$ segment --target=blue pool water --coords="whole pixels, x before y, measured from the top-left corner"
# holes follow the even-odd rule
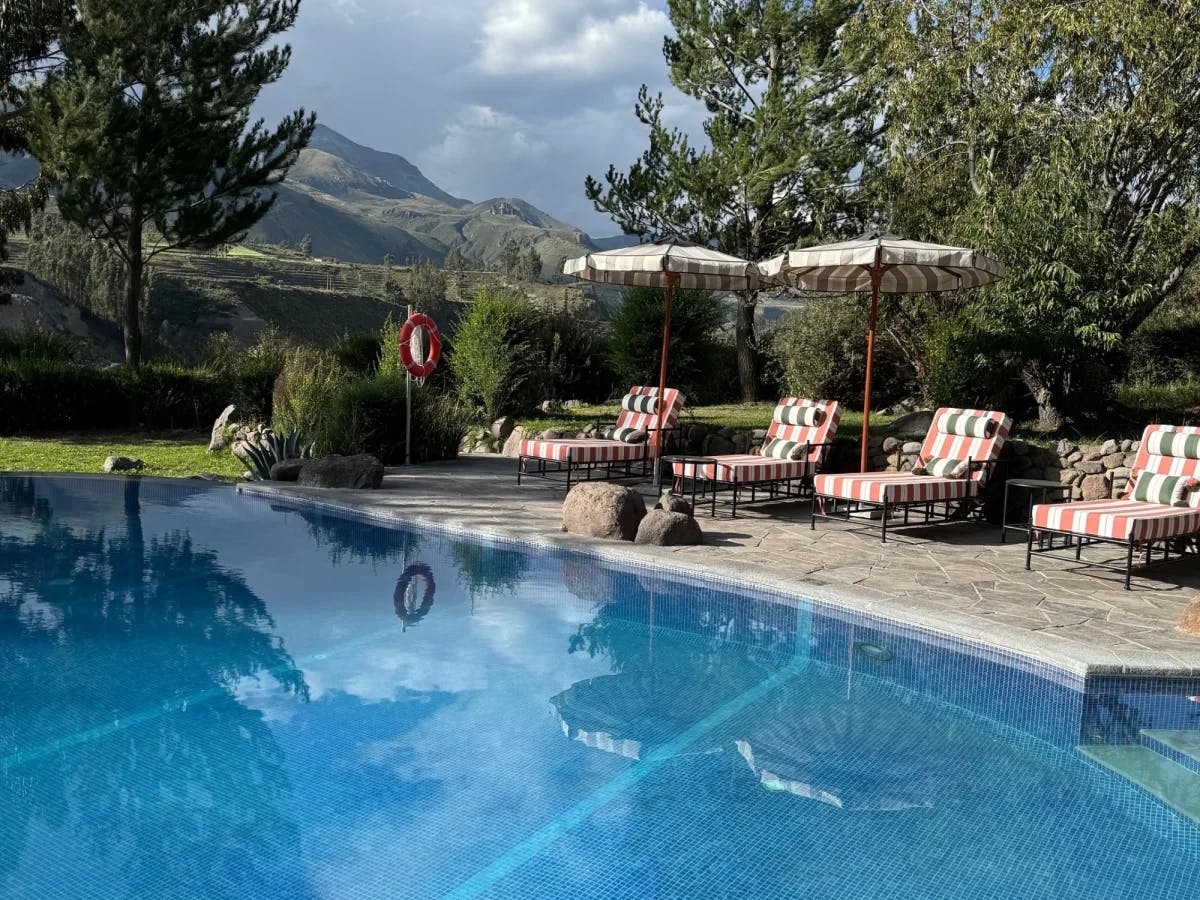
[[[0,894],[11,897],[1040,897],[1200,897],[1200,829],[1075,751],[1080,742],[1127,740],[1136,727],[1199,727],[1195,684],[1098,679],[1091,683],[945,639],[769,595],[603,564],[583,556],[380,526],[200,485],[115,479],[5,477],[0,485]]]

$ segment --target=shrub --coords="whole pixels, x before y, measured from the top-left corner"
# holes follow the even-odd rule
[[[375,374],[381,361],[381,332],[361,332],[359,333],[345,333],[335,341],[330,349],[334,356],[345,369],[357,375],[367,376]]]
[[[0,331],[0,359],[11,360],[38,360],[68,362],[81,362],[84,356],[81,346],[76,339],[58,333],[39,330],[33,328],[15,332]]]
[[[272,423],[276,432],[288,432],[297,429],[315,443],[318,453],[328,452],[334,438],[327,430],[329,417],[328,410],[338,393],[352,377],[329,351],[297,346],[288,352],[286,360],[274,386]]]
[[[545,357],[540,348],[541,317],[538,311],[519,294],[484,290],[477,296],[469,311],[457,326],[450,363],[450,368],[456,380],[460,398],[466,406],[476,409],[486,421],[507,413],[518,414],[532,410],[541,399],[544,379]]]
[[[711,358],[718,343],[724,315],[719,299],[712,292],[681,290],[676,292],[672,305],[667,384],[683,391],[692,402],[704,402],[704,386],[711,382],[712,372]],[[611,320],[610,336],[611,356],[619,387],[622,391],[632,384],[658,385],[665,304],[663,290],[636,286],[627,290],[621,307]],[[736,381],[736,370],[725,374]]]
[[[567,400],[578,399],[588,402],[603,402],[614,393],[616,376],[612,368],[607,338],[595,321],[582,320],[574,311],[564,308],[543,315],[541,346],[546,363],[542,385],[543,399]]]
[[[226,403],[234,403],[241,421],[270,421],[272,417],[272,396],[275,383],[282,369],[292,346],[280,332],[272,327],[265,330],[251,347],[241,351],[228,333],[220,332],[210,335],[200,354],[201,365],[217,373],[226,383]]]
[[[924,370],[924,394],[929,404],[1004,410],[1014,417],[1022,418],[1033,411],[1028,392],[1021,381],[1016,361],[1004,352],[994,336],[965,316],[951,315],[935,323],[924,336],[922,351]]]
[[[1190,380],[1200,369],[1200,311],[1193,302],[1160,307],[1127,341],[1126,352],[1128,358],[1125,379],[1130,385],[1141,383],[1163,385]]]
[[[229,382],[218,373],[206,368],[192,369],[172,364],[154,363],[144,365],[135,373],[121,369],[121,378],[125,383],[132,409],[130,424],[150,429],[172,429],[176,428],[207,429],[227,404]]]
[[[769,336],[767,353],[783,392],[813,398],[836,399],[853,408],[860,408],[865,379],[867,324],[866,302],[841,298],[809,301],[785,316]],[[877,335],[873,385],[873,407],[882,409],[910,396],[914,391],[913,377],[885,336]]]
[[[330,452],[346,454],[370,453],[391,464],[403,463],[405,458],[405,424],[406,384],[403,377],[393,375],[354,379],[343,386],[332,399],[321,427]],[[467,418],[453,398],[427,385],[413,384],[412,389],[412,462],[416,463],[454,458],[467,428]]]

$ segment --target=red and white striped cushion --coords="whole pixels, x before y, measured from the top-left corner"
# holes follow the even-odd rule
[[[622,408],[614,427],[634,429],[648,433],[650,444],[658,445],[660,439],[657,433],[658,423],[657,413],[640,413]],[[685,399],[678,390],[669,388],[664,393],[665,410],[663,422],[664,430],[669,431],[674,428]],[[654,396],[658,395],[658,387],[635,386],[630,389],[629,394]]]
[[[719,463],[704,465],[675,463],[674,474],[678,477],[700,477],[720,482],[746,484],[752,482],[784,480],[805,477],[814,466],[810,460],[783,460],[749,454],[731,454],[718,457]]]
[[[970,460],[974,462],[997,460],[1013,423],[1003,412],[955,408],[940,408],[935,413],[933,422],[922,446],[920,455],[923,462],[933,459]],[[947,433],[944,429],[948,416],[961,415],[992,418],[998,424],[992,437],[972,437]],[[983,484],[989,475],[988,467],[981,467],[971,472],[968,476],[971,480]]]
[[[779,421],[779,417],[773,413],[763,448],[774,439],[799,442],[814,445],[809,454],[809,460],[818,464],[823,461],[828,451],[827,447],[815,446],[831,441],[836,433],[842,412],[840,404],[835,401],[818,400],[814,401],[797,397],[787,397],[780,400],[776,408],[801,406],[818,408],[823,410],[825,414],[820,425],[814,426],[788,425]]]
[[[907,472],[866,473],[818,475],[815,480],[816,493],[834,498],[879,504],[916,503],[963,499],[976,496],[979,488],[979,482],[966,479],[947,479],[928,476],[915,476]]]
[[[520,452],[522,456],[531,457],[561,462],[582,463],[596,463],[643,460],[647,447],[645,443],[633,444],[618,441],[582,439],[576,440],[542,441],[526,440],[521,443]]]
[[[1087,536],[1126,540],[1131,537],[1136,541],[1159,539],[1194,533],[1200,529],[1200,509],[1176,507],[1122,499],[1036,505],[1033,509],[1033,524],[1035,529],[1049,529]]]

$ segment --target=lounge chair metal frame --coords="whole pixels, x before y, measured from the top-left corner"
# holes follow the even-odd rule
[[[724,467],[731,477],[716,479],[699,476],[674,475],[671,490],[673,494],[686,497],[691,493],[689,487],[694,479],[700,487],[698,494],[700,499],[711,504],[711,514],[715,518],[718,503],[729,506],[731,518],[736,518],[738,508],[768,503],[801,500],[811,497],[813,492],[813,471],[797,476],[739,481],[737,469],[721,462],[719,457],[714,457],[714,468],[718,472]],[[816,448],[830,449],[835,442],[803,444],[805,456]],[[761,490],[767,493],[763,498],[757,496]],[[750,494],[749,500],[744,495],[748,489]]]
[[[1136,556],[1143,560],[1135,565],[1142,569],[1200,553],[1200,531],[1164,538],[1138,540],[1132,537],[1123,540],[1088,535],[1059,529],[1033,528],[1028,528],[1025,569],[1032,570],[1032,559],[1035,554],[1054,559],[1073,561],[1083,566],[1116,572],[1123,575],[1124,590],[1130,590]],[[1122,563],[1082,558],[1083,548],[1097,545],[1113,546],[1125,551]],[[1156,550],[1161,550],[1162,558],[1155,559]],[[1055,542],[1055,538],[1063,538],[1061,545]]]
[[[904,502],[885,501],[881,503],[837,497],[833,495],[814,492],[810,520],[810,529],[815,531],[817,519],[843,522],[867,531],[879,530],[882,542],[886,543],[889,524],[891,528],[918,527],[932,527],[973,522],[983,522],[983,499],[980,493],[983,485],[977,485],[974,493],[966,497],[941,500],[920,500]],[[997,460],[975,461],[967,459],[969,471],[986,470],[989,478],[997,464]],[[856,518],[855,513],[881,511],[877,522],[873,516],[860,516]],[[913,521],[914,512],[922,517],[917,521]],[[900,521],[892,523],[892,519],[898,517]]]
[[[568,459],[564,461],[553,460],[535,456],[518,455],[517,476],[518,486],[524,478],[541,478],[547,481],[563,483],[568,492],[575,482],[593,480],[593,472],[604,470],[604,478],[595,480],[640,481],[647,480],[652,474],[652,455],[644,452],[638,459],[603,461],[586,461],[572,460],[568,450]],[[573,473],[584,473],[584,478],[572,477]]]

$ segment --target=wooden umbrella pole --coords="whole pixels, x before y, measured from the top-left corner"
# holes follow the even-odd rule
[[[868,472],[869,445],[869,426],[871,402],[874,349],[878,302],[883,271],[882,258],[882,242],[877,243],[874,263],[870,271],[872,290],[868,327],[866,368],[864,392],[863,421],[862,425],[860,471]]]
[[[672,302],[679,275],[669,271],[666,275],[666,284],[664,294],[664,317],[658,393],[656,402],[657,414],[657,447],[655,453],[655,484],[660,483],[660,471],[658,460],[661,456],[665,441],[663,430],[666,409],[664,401],[667,373]]]

